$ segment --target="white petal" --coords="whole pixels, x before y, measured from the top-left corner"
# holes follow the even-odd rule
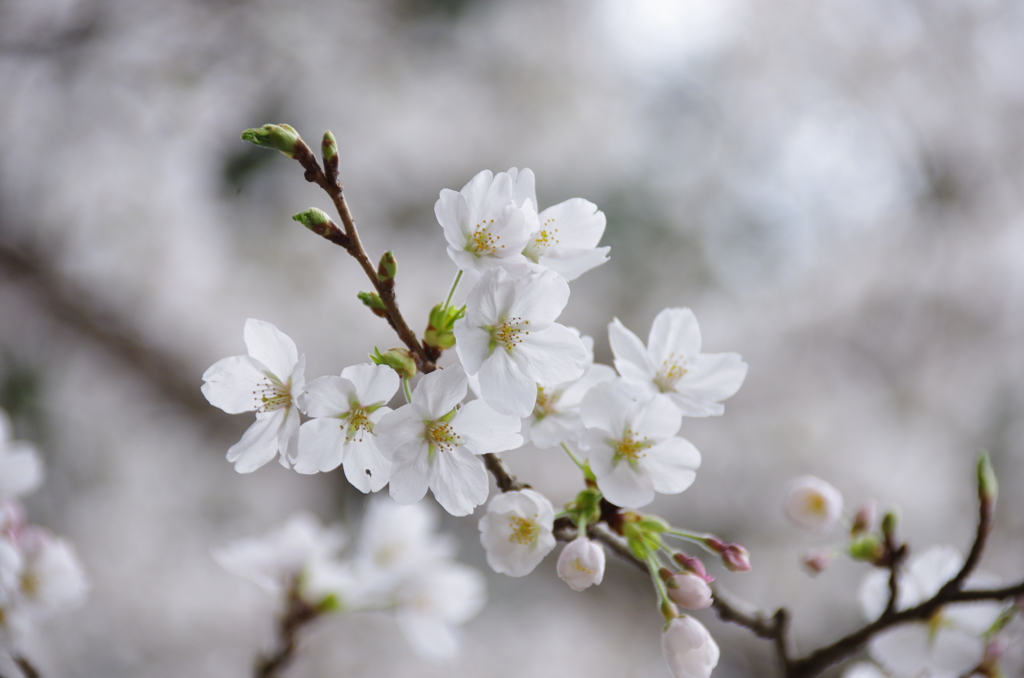
[[[455,365],[448,368],[437,370],[422,377],[418,383],[413,393],[413,402],[418,412],[422,415],[426,415],[431,419],[437,419],[447,414],[460,402],[465,398],[468,388],[468,384],[465,372],[460,365]]]
[[[331,471],[342,463],[346,434],[344,421],[336,418],[319,418],[308,421],[301,425],[299,432],[298,453],[293,465],[296,471],[303,474],[311,474]]]
[[[616,369],[622,377],[644,381],[650,381],[655,377],[656,370],[645,347],[638,337],[615,318],[608,327],[610,345],[615,358],[614,362]]]
[[[608,500],[619,507],[638,508],[651,503],[655,496],[654,482],[650,475],[641,467],[635,466],[623,460],[614,464],[610,472],[603,476],[598,474],[596,467],[592,465],[592,469],[597,477],[597,486]]]
[[[387,413],[375,425],[376,442],[378,449],[385,458],[391,460],[397,451],[411,445],[426,444],[424,440],[426,428],[423,418],[412,405],[407,404],[392,412]]]
[[[464,445],[475,454],[482,454],[505,451],[515,449],[522,445],[523,439],[518,433],[522,422],[518,416],[498,414],[482,400],[475,400],[468,403],[459,410],[452,422],[452,428],[463,440]]]
[[[281,454],[280,461],[287,469],[298,455],[298,435],[300,424],[300,417],[297,409],[293,406],[277,412],[284,411],[284,417],[278,432],[278,447]]]
[[[666,494],[677,494],[687,489],[693,482],[701,461],[700,453],[689,441],[678,437],[673,437],[648,449],[643,463],[653,481],[654,489],[658,492]]]
[[[628,392],[622,388],[620,382],[609,381],[599,384],[591,389],[584,398],[580,406],[580,412],[584,425],[588,428],[596,428],[606,432],[617,438],[622,436],[626,428],[627,414],[633,406],[635,402]]]
[[[228,413],[233,414],[256,410],[261,404],[256,394],[257,384],[266,378],[264,365],[247,356],[233,356],[219,361],[206,370],[203,375],[204,382],[201,391],[210,403]]]
[[[606,217],[594,203],[581,198],[573,198],[549,207],[539,214],[539,218],[542,228],[556,231],[557,243],[554,247],[558,249],[586,249],[593,250],[601,239],[606,226]]]
[[[983,639],[956,628],[949,628],[943,627],[937,631],[931,645],[931,654],[929,665],[931,678],[957,678],[968,674],[981,663],[985,652],[985,643]]]
[[[888,605],[889,591],[888,584],[889,572],[881,570],[872,570],[863,578],[858,594],[858,598],[864,618],[871,622],[879,617]]]
[[[42,484],[44,473],[42,460],[32,445],[19,441],[6,444],[6,450],[3,449],[3,441],[0,439],[0,499],[7,499],[27,495],[36,489]]]
[[[279,450],[277,433],[284,419],[284,410],[278,410],[265,417],[258,417],[255,423],[251,425],[243,435],[240,441],[229,449],[226,456],[227,460],[235,463],[235,470],[240,473],[249,473],[261,467],[273,459]]]
[[[535,174],[528,168],[523,168],[521,171],[516,168],[510,168],[507,173],[513,182],[513,199],[516,205],[522,207],[526,201],[530,201],[533,205],[537,205],[535,186]]]
[[[500,413],[524,417],[531,413],[536,402],[536,381],[523,373],[507,351],[502,349],[496,351],[484,361],[478,374],[482,398],[493,408]]]
[[[456,351],[460,361],[468,375],[476,375],[479,371],[482,363],[492,352],[490,332],[483,328],[471,325],[464,318],[456,321],[453,331],[456,341]]]
[[[545,328],[556,320],[566,305],[570,294],[568,283],[554,272],[547,272],[540,274],[532,274],[515,282],[515,296],[508,312],[510,316],[519,317],[530,321],[531,325],[539,330]]]
[[[461,446],[448,451],[436,451],[429,485],[440,505],[451,514],[457,516],[468,515],[473,509],[486,501],[489,489],[487,472],[482,460]]]
[[[555,272],[567,281],[572,281],[590,270],[605,263],[609,260],[608,252],[611,248],[606,246],[592,249],[573,249],[557,251],[551,251],[538,258],[538,264]]]
[[[392,498],[399,504],[412,504],[423,498],[427,491],[431,471],[428,456],[428,447],[424,441],[418,453],[395,455],[391,460],[391,468],[389,482],[389,491]],[[405,452],[407,448],[403,448],[400,452]]]
[[[352,407],[352,401],[356,396],[356,387],[350,380],[336,376],[325,376],[311,381],[306,389],[305,406],[307,415],[314,418],[334,417],[348,412]]]
[[[673,391],[665,394],[676,405],[682,416],[693,417],[721,416],[724,412],[724,405],[700,396],[687,393]]]
[[[453,248],[461,249],[464,245],[467,234],[461,229],[459,215],[460,205],[465,199],[458,192],[448,189],[441,189],[439,198],[434,207],[435,215],[443,230],[444,235],[447,241]]]
[[[653,441],[663,440],[674,436],[679,430],[682,420],[682,416],[671,400],[659,394],[649,401],[635,403],[630,406],[626,425],[639,435]]]
[[[963,558],[958,549],[948,545],[937,545],[929,548],[916,557],[911,559],[907,566],[906,577],[908,584],[912,585],[919,595],[918,601],[922,601],[931,597],[947,582],[957,574],[963,563]]]
[[[666,308],[657,315],[653,322],[648,341],[648,353],[654,365],[659,365],[672,356],[689,358],[698,356],[701,346],[701,337],[698,323],[694,314],[689,308]]]
[[[879,633],[868,645],[869,654],[876,661],[894,678],[915,678],[921,674],[927,665],[930,647],[927,625],[920,623],[907,623]]]
[[[297,348],[291,338],[281,332],[269,322],[249,318],[245,324],[243,334],[249,356],[262,363],[281,381],[286,381],[291,374],[298,360]]]
[[[548,387],[579,379],[584,373],[587,355],[585,347],[577,335],[571,330],[557,323],[538,331],[531,330],[522,343],[513,350],[526,362],[527,368],[524,372],[537,384]]]
[[[384,365],[358,364],[345,368],[340,375],[354,384],[358,402],[364,406],[386,403],[394,396],[400,385],[400,380],[397,373],[391,368]]]
[[[374,436],[368,436],[360,441],[353,441],[347,444],[345,449],[344,470],[346,477],[352,485],[364,493],[378,491],[388,483],[391,467],[391,463],[380,454],[374,442]]]
[[[466,305],[467,309],[465,319],[471,326],[488,326],[497,324],[509,316],[511,307],[515,297],[516,289],[513,278],[502,268],[496,268],[484,274],[480,281],[471,290],[467,298]]]

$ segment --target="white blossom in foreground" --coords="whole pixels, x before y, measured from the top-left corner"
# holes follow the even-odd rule
[[[586,349],[576,333],[555,321],[568,301],[569,289],[566,281],[551,272],[514,279],[501,268],[487,273],[468,295],[465,317],[455,322],[456,351],[467,374],[479,376],[480,397],[498,412],[524,417],[533,411],[537,398],[537,387],[555,386],[578,379],[583,375],[587,357]]]
[[[210,403],[231,414],[256,410],[256,421],[228,451],[227,458],[239,473],[252,472],[269,462],[280,452],[282,464],[286,466],[296,457],[300,418],[295,396],[303,392],[305,357],[299,357],[294,342],[270,323],[248,318],[243,333],[249,356],[234,356],[220,360],[204,372],[202,392]]]
[[[983,635],[997,619],[1004,605],[996,601],[943,606],[927,621],[902,624],[876,635],[868,644],[869,655],[893,678],[912,678],[923,675],[933,678],[957,678],[970,672],[983,658],[986,644]],[[935,546],[911,559],[899,576],[898,611],[912,607],[932,597],[948,581],[958,573],[964,561],[958,550],[950,546]],[[868,574],[861,587],[859,597],[865,617],[874,621],[884,610],[888,600],[888,573],[882,569]],[[991,577],[978,573],[969,579],[967,589],[973,584],[994,585]]]
[[[692,484],[701,461],[700,452],[688,441],[675,435],[681,424],[682,415],[669,399],[662,395],[634,400],[627,385],[616,381],[598,384],[584,398],[581,408],[583,422],[587,429],[579,441],[580,448],[586,452],[599,489],[611,503],[624,507],[637,508],[653,502],[656,492],[674,494],[682,492]]]
[[[603,579],[606,558],[605,553],[601,545],[589,539],[583,538],[578,538],[566,545],[559,557],[557,564],[557,573],[574,591],[582,591],[593,585],[599,585]]]
[[[593,364],[593,338],[584,335],[581,340],[587,352],[587,358],[583,374],[579,379],[554,386],[545,387],[538,385],[536,401],[532,413],[522,420],[522,435],[536,446],[542,448],[552,447],[579,436],[584,428],[579,411],[583,398],[590,389],[597,384],[614,379],[616,375],[613,369],[605,365]]]
[[[525,209],[514,202],[512,177],[503,172],[493,175],[488,169],[478,173],[458,192],[443,188],[435,205],[435,214],[448,243],[448,254],[458,267],[475,279],[485,272],[499,266],[509,269],[515,275],[523,275],[529,270],[527,261],[522,252],[533,229],[530,219],[536,220],[535,206],[531,205]]]
[[[810,474],[794,479],[790,484],[785,505],[785,514],[797,526],[815,535],[824,536],[830,532],[841,515],[843,507],[843,498],[840,492],[827,482]]]
[[[720,649],[705,627],[696,619],[686,616],[674,618],[667,626],[662,635],[662,649],[665,660],[674,678],[708,678],[717,664],[720,656]]]
[[[725,411],[721,402],[735,394],[743,383],[748,367],[738,353],[701,354],[701,337],[697,320],[689,308],[667,308],[660,312],[654,320],[646,346],[616,318],[609,325],[609,339],[615,359],[615,366],[621,376],[642,385],[652,393],[662,393],[670,397],[684,416],[701,417],[720,415]]]
[[[610,247],[597,247],[607,225],[605,215],[593,203],[581,198],[574,198],[549,207],[527,221],[534,227],[522,252],[536,270],[550,269],[569,281],[606,262]],[[534,173],[529,169],[517,170],[513,168],[507,171],[514,181],[514,199],[516,204],[529,212],[537,208]]]
[[[384,416],[377,425],[379,450],[391,461],[390,494],[399,504],[410,504],[419,501],[429,488],[443,508],[453,515],[466,515],[487,499],[489,489],[487,473],[483,462],[477,455],[514,449],[522,445],[519,418],[497,413],[481,400],[474,400],[456,410],[456,406],[465,398],[468,387],[467,377],[461,367],[455,366],[422,376],[414,391],[412,402]]]
[[[672,601],[685,609],[693,610],[704,609],[710,606],[713,601],[712,591],[705,579],[693,573],[679,573],[672,576],[667,583],[667,592]]]
[[[392,368],[382,365],[361,364],[345,368],[339,377],[331,376],[319,378],[310,383],[306,393],[305,405],[307,415],[314,418],[300,426],[297,456],[293,467],[300,473],[327,472],[342,464],[346,477],[353,486],[365,493],[378,490],[387,484],[390,472],[390,462],[379,452],[376,442],[375,425],[384,416],[393,410],[385,406],[399,388],[399,378]]]
[[[867,662],[858,662],[849,666],[842,675],[842,678],[890,678],[875,665]]]
[[[485,550],[488,563],[494,571],[514,577],[520,577],[530,573],[555,546],[556,541],[553,535],[554,511],[550,501],[538,492],[528,489],[518,491],[510,491],[495,496],[488,505],[487,512],[478,523],[481,534],[480,539]]]
[[[24,496],[32,492],[43,483],[43,465],[38,453],[32,443],[12,440],[13,432],[10,420],[6,412],[0,409],[0,500]]]
[[[308,513],[301,512],[291,515],[283,526],[261,538],[242,539],[213,552],[214,560],[228,572],[252,582],[272,595],[280,595],[315,563],[331,559],[341,550],[345,542],[345,533],[338,527],[324,528],[317,518]]]

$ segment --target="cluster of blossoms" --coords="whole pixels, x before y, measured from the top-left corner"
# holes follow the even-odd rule
[[[24,510],[18,499],[36,490],[43,481],[43,463],[38,453],[30,443],[12,440],[11,422],[4,411],[0,409],[0,650],[18,656],[28,634],[34,626],[78,605],[84,600],[88,587],[83,570],[71,544],[42,527],[26,523]]]
[[[569,282],[607,260],[608,247],[598,247],[606,217],[591,203],[577,197],[539,212],[531,170],[500,172],[481,171],[461,191],[443,190],[434,210],[458,270],[452,290],[463,280],[472,285],[463,308],[440,303],[432,312],[423,344],[438,354],[454,347],[457,364],[421,375],[412,389],[417,366],[408,350],[374,351],[371,363],[347,367],[339,374],[305,382],[304,361],[292,340],[268,322],[248,319],[243,332],[248,355],[222,359],[204,373],[203,393],[211,403],[231,413],[256,410],[256,421],[227,455],[240,473],[251,472],[275,458],[300,473],[326,472],[341,466],[349,482],[365,494],[387,487],[397,504],[414,505],[429,491],[450,514],[463,517],[488,501],[490,479],[482,456],[516,450],[527,441],[540,448],[561,447],[579,466],[589,487],[559,515],[573,519],[579,536],[560,554],[557,573],[578,591],[602,581],[604,548],[587,538],[587,525],[600,521],[600,499],[618,508],[636,509],[651,504],[657,493],[677,494],[693,484],[702,456],[690,442],[678,435],[684,418],[722,415],[723,401],[738,392],[748,368],[737,353],[704,354],[695,315],[687,308],[665,308],[655,319],[646,343],[616,319],[607,327],[615,368],[594,363],[593,340],[557,322],[570,295]],[[663,576],[658,572],[695,559],[665,547],[659,535],[667,532],[698,543],[736,571],[749,569],[744,549],[708,536],[651,527],[636,514],[631,540],[638,557],[648,562],[662,594],[667,659],[677,676],[709,675],[718,658],[717,646],[696,619],[678,617],[669,591],[693,610],[710,604],[710,592],[692,564]],[[479,524],[488,562],[495,571],[514,576],[527,575],[554,547],[555,511],[549,499],[529,489],[496,495]],[[381,274],[394,278],[394,258],[381,260]],[[364,302],[378,312],[380,298],[364,292]],[[389,406],[401,387],[406,401],[393,409]]]
[[[324,528],[316,518],[303,512],[293,515],[278,529],[262,538],[237,541],[213,553],[216,561],[231,573],[255,583],[270,594],[305,606],[309,615],[379,611],[392,612],[412,648],[422,656],[439,659],[452,656],[458,649],[458,626],[478,614],[485,602],[484,578],[479,571],[454,560],[455,541],[437,533],[437,514],[422,502],[404,506],[380,499],[368,502],[355,542],[348,550],[346,532],[338,526]]]

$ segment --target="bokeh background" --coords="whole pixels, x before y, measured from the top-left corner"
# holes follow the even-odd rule
[[[721,574],[720,582],[763,608],[792,607],[798,647],[810,650],[860,623],[855,594],[865,568],[842,562],[813,580],[796,565],[803,550],[836,542],[807,538],[785,523],[780,507],[789,478],[812,472],[841,489],[852,509],[868,498],[901,510],[901,529],[917,550],[942,541],[967,549],[974,524],[973,464],[979,448],[990,450],[1004,490],[986,568],[1011,580],[1024,569],[1024,262],[1024,5],[1016,0],[329,0],[0,0],[0,404],[12,413],[19,437],[37,441],[47,461],[48,481],[28,502],[31,518],[73,539],[93,582],[89,602],[36,635],[28,653],[48,677],[242,677],[271,641],[276,602],[217,568],[208,552],[232,539],[264,533],[301,507],[328,521],[356,519],[363,496],[348,490],[340,472],[307,478],[273,465],[239,476],[222,457],[251,420],[208,407],[199,391],[201,372],[221,357],[243,353],[241,327],[248,316],[269,320],[295,339],[313,377],[332,373],[398,341],[354,297],[366,284],[353,261],[290,221],[290,214],[329,202],[285,157],[241,143],[242,128],[287,121],[313,140],[330,127],[340,142],[342,179],[371,257],[393,248],[400,262],[399,299],[416,329],[455,273],[431,209],[441,187],[458,189],[481,168],[531,167],[542,207],[576,196],[589,198],[607,213],[611,262],[576,281],[563,320],[595,338],[599,360],[610,361],[605,326],[614,315],[643,337],[661,307],[690,306],[700,320],[707,352],[739,351],[751,366],[745,385],[720,418],[685,421],[683,431],[705,455],[696,485],[651,507],[673,521],[745,543],[754,554],[752,574]],[[525,580],[489,573],[490,604],[465,630],[465,654],[451,665],[428,665],[412,655],[391,618],[374,615],[326,620],[310,630],[290,676],[668,676],[659,651],[660,622],[648,581],[623,563],[611,563],[603,586],[577,595],[556,579],[553,555]],[[767,675],[771,656],[766,643],[699,612],[724,649],[717,677]],[[576,491],[576,469],[554,450],[507,454],[512,470],[561,504]],[[473,520],[445,518],[445,529],[459,534],[462,559],[486,569]]]

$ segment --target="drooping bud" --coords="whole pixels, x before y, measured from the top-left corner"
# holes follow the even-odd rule
[[[691,557],[681,552],[673,554],[674,560],[687,572],[694,574],[700,577],[707,583],[713,582],[715,578],[707,573],[705,567],[700,559],[695,557]]]
[[[867,500],[855,514],[851,527],[851,535],[855,536],[861,533],[869,531],[874,523],[876,515],[876,506],[874,500]]]
[[[382,354],[376,346],[373,353],[368,355],[372,362],[378,365],[386,365],[396,371],[401,378],[406,379],[411,379],[417,372],[417,364],[411,352],[404,348],[393,348]]]
[[[454,347],[456,340],[453,332],[454,322],[465,315],[465,307],[458,308],[437,303],[430,312],[427,328],[424,333],[424,342],[429,346],[443,350]]]
[[[377,271],[377,277],[379,281],[386,282],[394,279],[397,272],[397,261],[394,255],[393,251],[389,250],[381,257]]]
[[[682,608],[692,610],[704,609],[711,605],[713,598],[711,589],[705,581],[699,575],[688,573],[679,573],[670,578],[666,583],[669,597]]]
[[[806,571],[813,576],[820,574],[831,564],[832,558],[831,552],[823,551],[814,551],[804,554],[801,558],[801,563]]]
[[[732,543],[726,545],[721,554],[723,565],[729,570],[733,572],[746,572],[752,569],[749,556],[749,551],[740,544]]]
[[[694,618],[685,616],[673,619],[666,625],[662,638],[662,652],[673,678],[709,678],[717,665],[720,654],[719,648],[705,627]]]
[[[978,488],[979,498],[984,501],[994,504],[996,500],[998,492],[998,482],[987,453],[981,453],[979,460],[977,470]]]
[[[359,292],[357,296],[374,314],[380,317],[387,317],[386,308],[379,295],[375,292]]]
[[[295,129],[286,124],[268,124],[258,128],[245,129],[241,136],[242,140],[250,142],[260,146],[277,150],[290,158],[294,158],[296,145],[301,141],[301,137]]]
[[[576,591],[581,591],[592,585],[600,584],[603,579],[606,558],[603,548],[594,541],[584,538],[577,538],[571,542],[564,548],[557,561],[557,572],[559,577],[568,583],[571,588]]]
[[[807,475],[794,479],[790,485],[785,505],[785,512],[790,521],[799,527],[819,536],[825,536],[831,531],[842,512],[843,498],[837,489],[827,482],[814,476]]]

